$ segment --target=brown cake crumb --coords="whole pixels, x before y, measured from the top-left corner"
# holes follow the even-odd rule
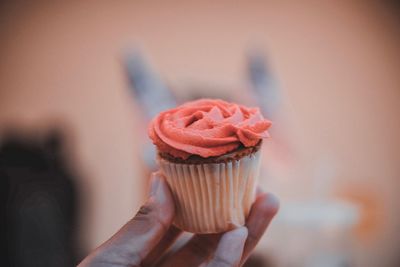
[[[255,146],[249,147],[240,146],[236,149],[223,155],[205,158],[197,155],[192,155],[186,159],[178,158],[171,155],[167,153],[159,152],[158,155],[159,157],[174,163],[193,164],[217,163],[227,162],[240,159],[246,156],[256,152],[260,149],[262,143],[261,139]]]

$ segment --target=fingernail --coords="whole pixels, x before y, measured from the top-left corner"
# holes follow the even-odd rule
[[[269,194],[266,196],[268,196],[267,200],[270,206],[275,208],[275,209],[277,212],[280,206],[280,201],[278,197],[271,193],[267,193]]]
[[[258,196],[264,193],[264,192],[260,186],[259,185],[256,189],[256,196]]]
[[[168,186],[162,173],[160,172],[156,172],[151,175],[149,195],[148,197],[147,204],[158,210],[158,214],[160,220],[164,221],[166,225],[171,223],[173,219],[174,215],[174,205],[171,193],[170,195]]]
[[[279,206],[280,201],[279,198],[275,195],[271,193],[268,193],[269,200],[270,202],[275,204]]]
[[[228,250],[231,250],[231,252],[239,252],[243,251],[243,248],[245,243],[248,236],[248,229],[245,227],[240,227],[223,234],[219,244],[218,248],[224,248]],[[230,251],[224,251],[224,253],[225,253]]]
[[[150,183],[150,191],[149,196],[155,196],[159,187],[161,182],[159,173],[155,172],[157,173],[152,173]]]
[[[239,238],[246,239],[248,235],[248,229],[244,226],[237,228],[231,231],[235,236]]]

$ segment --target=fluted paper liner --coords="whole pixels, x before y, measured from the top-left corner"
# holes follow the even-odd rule
[[[237,160],[231,160],[227,162],[219,163],[192,164],[174,163],[162,158],[159,159],[159,164],[169,186],[170,186],[176,207],[174,223],[179,228],[192,233],[217,233],[226,231],[244,225],[246,218],[250,211],[251,206],[255,198],[256,184],[259,176],[260,158],[260,150]]]

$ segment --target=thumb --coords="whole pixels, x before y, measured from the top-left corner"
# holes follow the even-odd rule
[[[219,267],[224,266],[228,267],[233,266],[239,266],[240,260],[242,256],[243,251],[245,242],[248,235],[248,229],[245,227],[242,227],[235,229],[225,233],[222,236],[215,252],[211,259],[206,266],[209,267]]]
[[[151,181],[151,187],[149,197],[146,203],[140,209],[137,214],[112,237],[106,242],[98,248],[82,262],[80,266],[93,266],[93,263],[102,263],[107,262],[124,266],[139,266],[142,261],[152,249],[161,239],[171,224],[174,214],[174,206],[171,194],[167,185],[162,175],[158,172],[152,174]]]

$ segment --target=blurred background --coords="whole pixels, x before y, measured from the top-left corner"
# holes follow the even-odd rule
[[[1,230],[6,249],[2,258],[12,266],[70,266],[107,239],[135,214],[145,197],[148,175],[155,168],[154,149],[146,135],[148,121],[157,112],[188,100],[204,97],[213,97],[261,107],[265,115],[274,122],[270,139],[264,145],[261,187],[281,197],[281,211],[246,266],[400,267],[399,205],[400,161],[400,5],[394,1],[295,1],[203,2],[87,1],[3,1],[0,5],[0,143],[1,212],[6,224]]]

